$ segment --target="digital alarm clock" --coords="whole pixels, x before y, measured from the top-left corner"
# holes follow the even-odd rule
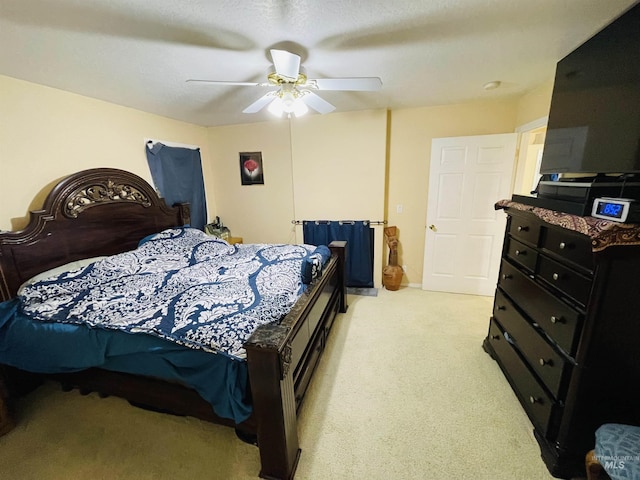
[[[633,199],[603,197],[594,199],[591,215],[593,217],[624,223],[640,223],[640,205]]]

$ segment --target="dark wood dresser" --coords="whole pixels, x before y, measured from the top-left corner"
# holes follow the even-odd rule
[[[495,207],[504,209],[508,217],[499,277],[488,335],[483,348],[497,361],[531,421],[545,462],[552,475],[563,479],[585,475],[584,457],[594,445],[594,432],[601,424],[609,422],[640,424],[640,399],[636,393],[640,379],[640,226],[616,224],[588,217],[578,217],[502,200]]]

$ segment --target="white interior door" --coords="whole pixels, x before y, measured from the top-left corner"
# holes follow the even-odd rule
[[[434,139],[432,143],[426,224],[423,276],[423,289],[428,290],[493,296],[496,285],[505,226],[505,215],[493,208],[496,201],[510,196],[513,169],[515,161],[517,133],[482,136],[458,137]]]

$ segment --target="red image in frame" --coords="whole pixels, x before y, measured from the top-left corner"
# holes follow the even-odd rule
[[[263,166],[262,159],[262,152],[240,152],[240,169],[242,185],[260,185],[264,184]]]

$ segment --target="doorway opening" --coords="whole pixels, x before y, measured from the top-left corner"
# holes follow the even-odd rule
[[[520,134],[516,167],[513,189],[513,194],[525,195],[529,195],[536,189],[540,176],[539,172],[541,163],[547,127],[548,117],[544,117],[535,121],[517,128],[516,132]]]

